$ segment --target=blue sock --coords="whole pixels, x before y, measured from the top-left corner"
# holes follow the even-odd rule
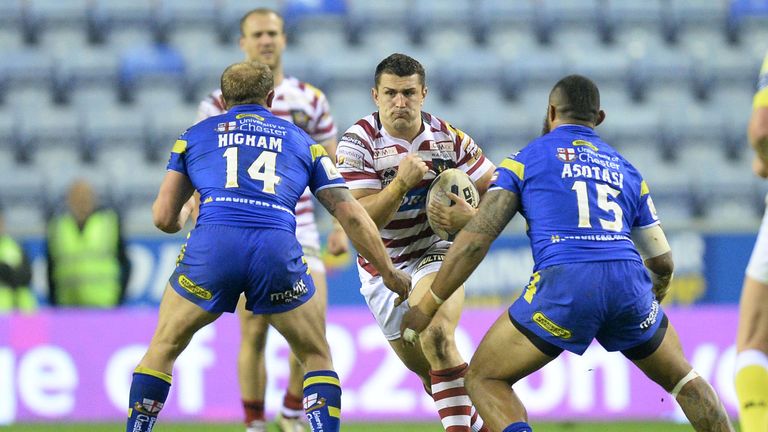
[[[341,389],[338,375],[331,370],[309,371],[304,377],[304,398],[303,402],[306,415],[310,425],[312,432],[338,432],[340,427]]]
[[[509,425],[502,431],[505,432],[532,432],[532,429],[530,425],[525,422],[517,422]]]
[[[171,383],[171,376],[148,368],[141,367],[137,367],[134,372],[130,391],[128,417],[126,428],[126,432],[151,432],[156,421],[157,417],[167,398]]]

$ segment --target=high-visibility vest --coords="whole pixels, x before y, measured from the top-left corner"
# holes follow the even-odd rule
[[[15,310],[26,312],[30,312],[36,309],[37,301],[34,295],[28,286],[12,286],[0,279],[0,313]],[[18,243],[12,237],[5,235],[0,235],[0,263],[10,266],[14,271],[18,271],[24,260],[24,252]]]
[[[116,306],[120,300],[121,286],[121,269],[118,257],[119,235],[119,221],[116,213],[111,210],[98,210],[87,218],[84,227],[80,230],[74,217],[68,214],[57,217],[49,225],[48,236],[50,259],[54,260],[54,264],[52,277],[56,286],[56,297],[60,306],[111,307]]]

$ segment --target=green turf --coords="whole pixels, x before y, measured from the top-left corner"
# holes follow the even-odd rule
[[[657,432],[693,431],[692,426],[668,423],[627,422],[623,423],[533,423],[535,432]],[[57,423],[20,424],[7,427],[0,427],[1,432],[70,432],[78,431],[98,432],[113,432],[123,430],[124,425],[116,423],[103,424],[91,423],[71,424]],[[386,424],[368,423],[345,423],[341,429],[345,432],[438,432],[443,430],[439,424],[421,423],[390,423]],[[185,432],[189,431],[224,432],[245,432],[241,424],[211,424],[199,423],[195,424],[165,423],[161,421],[154,427],[154,432]],[[272,425],[268,431],[277,432],[276,428]]]

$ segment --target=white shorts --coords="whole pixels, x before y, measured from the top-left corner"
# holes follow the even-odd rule
[[[365,299],[368,306],[387,340],[395,340],[401,337],[400,332],[400,325],[402,318],[409,308],[407,300],[395,308],[394,302],[397,297],[395,293],[389,290],[384,284],[381,276],[373,277],[363,269],[358,267],[362,285],[360,290]],[[397,266],[399,268],[412,276],[411,290],[427,275],[438,272],[451,243],[444,241],[439,241],[434,244],[419,258]]]
[[[751,278],[768,285],[768,209],[766,209],[760,228],[756,242],[752,252],[750,260],[745,273]]]

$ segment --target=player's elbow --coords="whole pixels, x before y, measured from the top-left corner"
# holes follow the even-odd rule
[[[668,276],[673,274],[674,270],[674,263],[672,257],[671,252],[668,252],[661,255],[651,258],[645,259],[645,264],[648,269],[657,275],[662,276]]]
[[[153,223],[157,228],[166,233],[177,233],[180,229],[178,222],[178,212],[174,213],[168,206],[164,206],[160,201],[156,200],[152,205]]]

